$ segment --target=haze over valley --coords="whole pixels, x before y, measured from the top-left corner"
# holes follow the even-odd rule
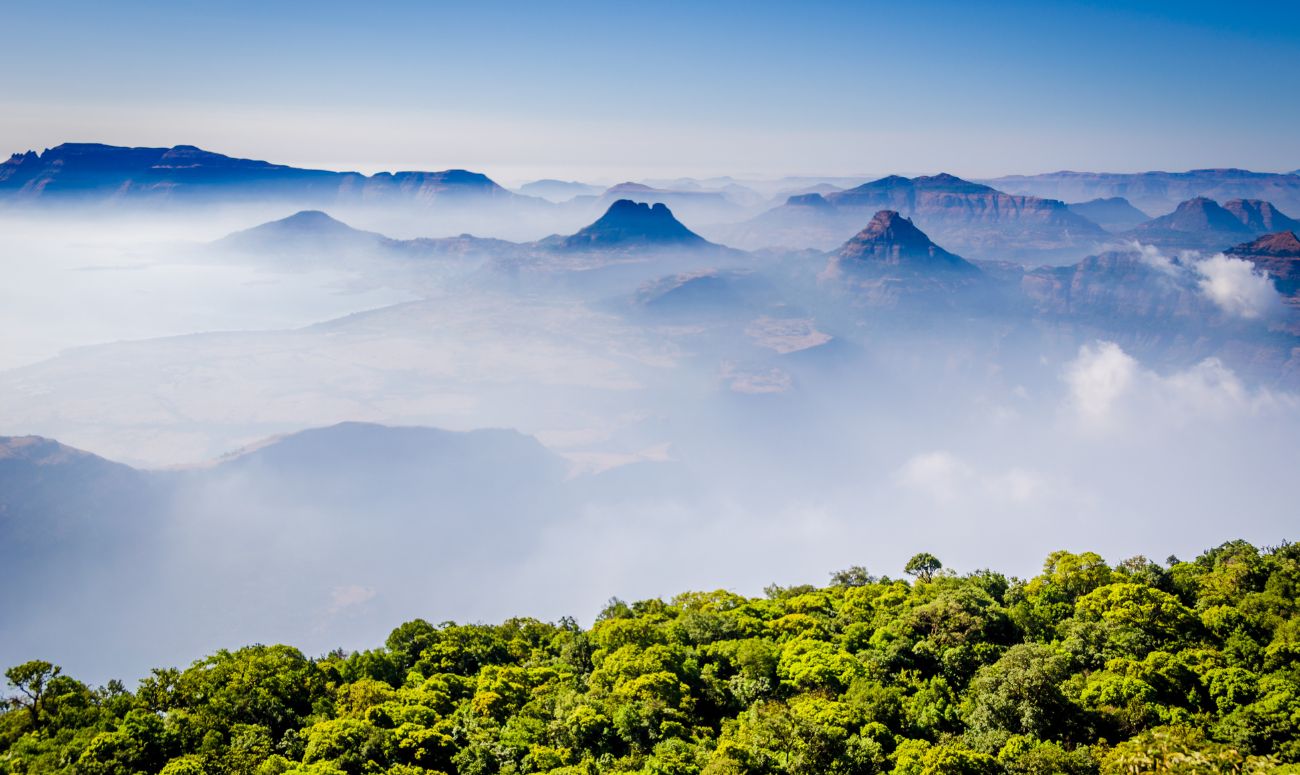
[[[741,3],[172,3],[15,0],[5,6],[0,176],[0,775],[1246,775],[1300,772],[1300,551],[1294,484],[1300,432],[1300,131],[1300,6],[1274,2]]]
[[[555,616],[595,609],[611,589],[648,596],[683,582],[750,589],[856,559],[882,564],[922,543],[958,567],[996,561],[1006,568],[1065,544],[1128,553],[1214,544],[1232,512],[1234,534],[1265,542],[1281,537],[1292,511],[1284,491],[1297,415],[1296,221],[1262,196],[1300,190],[1297,175],[1236,176],[1258,184],[1221,203],[1199,194],[1150,215],[1113,196],[1103,206],[1012,194],[952,176],[888,177],[845,188],[830,179],[773,194],[781,181],[686,180],[587,188],[558,202],[509,191],[471,171],[352,176],[239,160],[192,148],[144,149],[67,145],[15,156],[0,169],[0,214],[9,282],[0,422],[5,429],[7,563],[49,575],[39,605],[7,604],[28,626],[4,631],[7,652],[42,648],[84,672],[179,659],[213,641],[290,640],[318,650],[372,640],[405,611],[443,618],[499,618],[525,609]],[[128,615],[83,595],[87,588],[142,595],[138,573],[160,594],[185,596],[199,605],[191,622],[163,598],[131,606],[136,623],[97,643],[93,655],[50,629],[77,605],[81,620]],[[467,577],[494,578],[482,596],[446,593]],[[104,544],[148,547],[161,564],[103,550]],[[549,561],[557,552],[601,559],[575,566]],[[1188,173],[1217,193],[1223,172]],[[416,552],[395,576],[392,547]],[[135,632],[174,631],[143,649]],[[447,560],[422,566],[414,556],[433,550]]]

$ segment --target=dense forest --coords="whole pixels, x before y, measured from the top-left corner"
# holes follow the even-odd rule
[[[309,658],[290,646],[256,646],[211,655],[184,669],[157,669],[132,692],[119,682],[92,689],[47,662],[33,661],[7,669],[8,703],[0,721],[0,773],[336,775],[442,773],[651,773],[665,775],[756,773],[958,775],[965,773],[1300,772],[1300,545],[1263,549],[1231,541],[1190,561],[1135,558],[1110,566],[1097,554],[1058,552],[1027,582],[984,570],[957,576],[927,553],[908,562],[905,579],[878,578],[857,567],[833,574],[827,586],[771,587],[758,599],[723,591],[682,593],[671,600],[611,601],[588,630],[568,619],[555,623],[515,618],[499,625],[404,623],[377,649]]]

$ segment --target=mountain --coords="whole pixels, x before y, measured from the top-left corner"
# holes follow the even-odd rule
[[[1197,197],[1181,203],[1172,213],[1153,219],[1127,232],[1123,236],[1167,249],[1188,249],[1217,251],[1272,230],[1300,227],[1300,223],[1282,214],[1268,202],[1256,200],[1233,200],[1222,206],[1207,197]]]
[[[395,616],[388,606],[445,609],[449,591],[470,577],[502,579],[524,560],[541,534],[571,512],[567,463],[531,438],[509,430],[446,431],[430,428],[344,423],[282,436],[206,466],[148,471],[130,468],[40,437],[0,438],[0,559],[14,592],[0,601],[0,654],[16,656],[53,643],[76,643],[75,632],[96,632],[94,647],[80,656],[93,664],[101,653],[121,662],[142,654],[173,660],[194,652],[204,637],[284,638],[292,628],[335,642],[363,623],[353,616],[333,617],[339,606],[364,602],[382,620]]]
[[[44,151],[16,154],[0,165],[0,200],[21,201],[70,200],[145,200],[191,201],[221,198],[329,203],[343,201],[379,203],[393,200],[420,204],[488,201],[520,203],[541,201],[512,194],[482,174],[464,170],[385,172],[367,176],[358,173],[306,169],[226,156],[186,145],[164,148],[130,148],[91,143],[66,143]]]
[[[983,272],[966,260],[939,247],[910,220],[891,210],[882,210],[875,215],[867,226],[831,255],[819,279],[846,291],[855,304],[883,308],[897,307],[903,304],[949,308],[966,304],[972,299],[959,292],[985,280]]]
[[[1084,251],[1105,240],[1107,234],[1099,225],[1071,211],[1060,201],[1009,195],[985,185],[967,181],[948,174],[910,178],[893,175],[835,193],[800,195],[740,226],[730,238],[743,247],[770,245],[831,247],[848,239],[873,212],[890,209],[912,219],[918,227],[964,254],[991,259],[1047,259]]]
[[[621,199],[614,202],[598,220],[570,236],[549,238],[540,244],[553,249],[567,251],[586,251],[609,250],[629,251],[667,249],[692,249],[717,247],[683,225],[663,203],[650,204]]]
[[[1269,201],[1236,199],[1224,203],[1223,208],[1235,217],[1250,230],[1257,233],[1266,232],[1295,231],[1300,228],[1300,222],[1282,213]]]
[[[1225,255],[1249,261],[1272,278],[1277,289],[1291,305],[1300,305],[1300,240],[1295,231],[1285,231],[1263,236],[1253,241],[1235,246],[1225,251]]]
[[[1070,211],[1089,219],[1108,231],[1119,232],[1131,229],[1149,220],[1150,216],[1133,206],[1128,200],[1121,197],[1109,197],[1066,205]]]
[[[1239,198],[1267,200],[1290,212],[1300,212],[1300,171],[1285,174],[1256,172],[1239,169],[1202,169],[1183,172],[1103,173],[1064,171],[1037,175],[999,177],[985,182],[1007,192],[1073,201],[1081,201],[1099,198],[1124,197],[1135,206],[1147,212],[1168,212],[1180,202],[1202,196],[1222,201]]]
[[[524,184],[517,189],[521,194],[545,199],[552,202],[559,203],[572,199],[578,196],[591,196],[600,194],[602,190],[599,186],[575,181],[567,181],[552,179],[543,179]]]
[[[1040,267],[1025,273],[1021,287],[1035,314],[1109,326],[1118,321],[1126,321],[1130,334],[1147,329],[1151,326],[1168,327],[1175,318],[1188,322],[1219,317],[1218,312],[1199,290],[1193,275],[1188,272],[1172,272],[1150,260],[1139,251],[1108,251],[1082,260],[1070,266]],[[1181,267],[1175,258],[1172,266]]]
[[[354,261],[377,258],[410,259],[443,257],[450,258],[483,257],[504,258],[519,254],[525,250],[523,245],[503,240],[476,237],[467,234],[445,238],[394,239],[375,232],[360,230],[338,220],[322,211],[308,210],[229,235],[211,244],[218,251],[230,251],[259,258],[292,259],[316,265],[330,260]]]
[[[142,506],[148,495],[144,475],[128,467],[42,437],[23,436],[19,437],[0,437],[0,540],[0,565],[12,570],[17,563],[25,562],[24,554],[37,548],[90,539],[102,540],[116,531],[133,528],[132,521],[141,517],[134,508],[116,509],[113,504],[129,502],[132,507]]]
[[[828,273],[913,273],[917,274],[948,273],[970,274],[980,272],[973,264],[939,247],[910,220],[891,210],[883,210],[875,214],[869,225],[848,241],[833,255],[827,268]]]
[[[298,212],[285,218],[231,234],[215,243],[218,247],[248,252],[322,251],[328,252],[349,251],[373,251],[386,249],[396,242],[378,233],[358,230],[317,209]]]

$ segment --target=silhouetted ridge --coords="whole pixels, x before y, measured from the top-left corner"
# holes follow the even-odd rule
[[[164,148],[118,147],[95,143],[68,143],[37,153],[15,154],[0,165],[0,196],[31,200],[55,196],[126,198],[139,196],[172,198],[225,196],[238,197],[305,198],[324,203],[343,198],[399,197],[416,201],[464,197],[478,201],[486,197],[509,199],[516,198],[484,175],[466,170],[384,172],[369,176],[353,172],[304,169],[257,160],[234,158],[187,145]]]
[[[612,204],[601,218],[573,235],[560,239],[559,246],[569,249],[651,246],[703,247],[711,244],[679,222],[666,205],[659,203],[651,205],[621,198]]]

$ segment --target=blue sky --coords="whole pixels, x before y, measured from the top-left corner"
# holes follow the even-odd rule
[[[240,155],[335,168],[375,169],[471,167],[510,181],[546,175],[614,180],[652,175],[922,173],[942,170],[973,176],[1070,168],[1126,171],[1232,165],[1277,171],[1300,169],[1300,3],[1280,3],[679,2],[517,3],[72,2],[12,0],[5,4],[6,41],[0,52],[6,118],[0,119],[0,148],[17,151],[78,139],[141,145],[189,143]]]

